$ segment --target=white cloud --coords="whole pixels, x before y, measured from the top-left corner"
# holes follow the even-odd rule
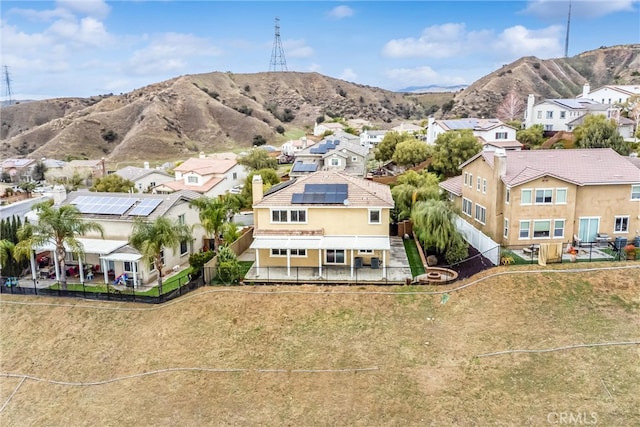
[[[102,46],[109,44],[113,41],[113,37],[107,32],[102,22],[90,17],[84,17],[80,21],[70,20],[59,20],[54,22],[44,33],[59,41],[72,43],[76,46],[87,46],[91,47]]]
[[[573,17],[595,18],[618,12],[629,12],[634,11],[634,5],[638,4],[639,0],[582,0],[571,2],[571,13]],[[557,19],[561,16],[563,21],[566,20],[569,8],[569,0],[530,0],[526,8],[523,13],[528,14],[547,19]]]
[[[561,45],[560,40],[564,32],[564,28],[557,25],[551,26],[538,30],[531,30],[519,25],[504,30],[497,38],[493,44],[492,48],[506,58],[515,58],[525,56],[535,56],[543,58],[557,57],[563,55],[563,49]]]
[[[109,5],[103,0],[58,0],[56,3],[60,9],[67,10],[74,13],[101,19],[105,18],[109,13],[111,9]]]
[[[322,69],[321,65],[316,63],[311,63],[307,68],[308,71],[313,72],[320,72],[321,68]]]
[[[328,16],[333,19],[337,19],[337,20],[349,17],[354,15],[354,10],[348,6],[344,5],[343,5],[333,8],[328,14]]]
[[[420,66],[422,67],[408,68],[398,68],[385,71],[385,76],[389,79],[394,81],[399,87],[416,86],[422,86],[434,84],[443,85],[454,85],[465,84],[466,80],[461,77],[450,75],[441,75],[428,66]]]
[[[351,68],[345,68],[341,74],[339,78],[339,79],[347,81],[356,81],[356,80],[358,76]]]
[[[311,57],[314,53],[314,49],[306,44],[306,41],[302,39],[297,40],[288,40],[283,43],[283,48],[285,52],[285,57],[298,58],[306,58]]]
[[[185,69],[187,65],[187,59],[193,57],[198,57],[219,56],[222,52],[220,49],[210,44],[208,40],[188,34],[170,33],[166,33],[157,38],[151,40],[149,44],[146,48],[135,51],[127,63],[127,71],[132,74],[141,75],[151,75],[169,72],[175,72],[179,73]]]
[[[419,38],[407,38],[390,40],[383,48],[382,53],[384,56],[397,58],[418,57],[445,58],[454,56],[462,50],[466,32],[464,23],[448,23],[441,25],[436,25],[425,28]]]

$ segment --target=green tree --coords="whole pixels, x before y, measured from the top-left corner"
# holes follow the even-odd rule
[[[242,197],[250,207],[252,203],[253,197],[253,190],[252,185],[253,177],[257,174],[262,177],[263,185],[263,191],[267,191],[270,187],[277,184],[281,182],[280,178],[275,170],[267,168],[268,169],[262,169],[255,171],[250,172],[246,180],[246,182],[241,193]]]
[[[239,210],[234,202],[235,198],[228,198],[221,196],[211,198],[204,196],[190,202],[190,206],[199,209],[199,217],[201,225],[204,229],[208,236],[213,236],[214,243],[214,247],[209,249],[216,250],[220,245],[220,236],[222,233],[224,224],[229,221],[230,217]]]
[[[255,147],[265,145],[267,141],[266,140],[264,136],[260,135],[254,135],[252,142],[252,145]]]
[[[594,115],[590,114],[585,117],[583,124],[576,127],[574,131],[576,146],[580,148],[611,148],[620,154],[625,156],[629,154],[631,150],[630,143],[626,142],[619,133],[616,125],[614,121],[607,119],[604,115],[598,114]]]
[[[460,261],[468,256],[468,246],[461,235],[457,230],[454,217],[454,211],[446,201],[438,200],[426,200],[428,201],[419,202],[414,205],[411,215],[413,223],[414,231],[426,250],[432,249],[442,254],[446,254],[450,250],[451,258],[446,261],[450,263]],[[466,254],[461,248],[467,248]]]
[[[75,205],[63,205],[55,208],[50,202],[43,202],[34,205],[33,209],[38,216],[38,220],[35,224],[25,223],[18,233],[19,243],[15,246],[19,258],[28,258],[30,252],[37,247],[52,243],[55,247],[54,255],[57,259],[60,270],[60,282],[64,290],[67,286],[65,260],[67,251],[66,247],[81,258],[84,254],[84,247],[78,240],[78,236],[83,236],[92,231],[97,232],[103,237],[103,227],[97,222],[84,220],[81,213]]]
[[[430,151],[426,143],[415,138],[407,139],[398,143],[392,157],[393,162],[398,165],[406,167],[413,166],[429,158],[430,154]]]
[[[482,149],[481,145],[473,134],[471,130],[467,129],[463,130],[449,131],[439,135],[436,140],[433,149],[431,166],[436,171],[445,176],[454,176],[460,174],[459,165],[472,157]]]
[[[45,174],[47,170],[46,166],[42,161],[38,161],[34,167],[31,175],[33,180],[38,181],[44,181],[45,179]]]
[[[238,159],[238,163],[246,167],[251,171],[269,168],[277,171],[278,164],[277,159],[270,157],[267,151],[263,149],[258,149],[254,148],[247,154],[243,156]]]
[[[241,276],[241,266],[235,253],[227,246],[222,246],[218,254],[217,265],[217,276],[220,281],[227,284],[237,283]]]
[[[526,129],[521,129],[516,132],[516,140],[523,144],[530,149],[534,147],[539,146],[544,141],[544,137],[543,132],[544,132],[543,125],[539,124],[536,124]]]
[[[15,244],[11,241],[3,238],[0,242],[0,276],[11,277],[18,276],[21,270],[18,267],[19,264],[16,262],[15,255]]]
[[[22,182],[19,184],[19,188],[23,190],[27,195],[30,198],[32,193],[35,188],[36,188],[37,184],[34,182]]]
[[[116,174],[111,174],[104,177],[96,179],[95,183],[93,185],[89,190],[93,192],[109,192],[126,193],[131,191],[136,192],[135,183]]]
[[[175,251],[181,242],[186,241],[190,241],[192,237],[191,229],[186,225],[171,220],[163,216],[159,216],[155,220],[150,221],[145,218],[136,218],[129,240],[130,245],[139,251],[143,258],[150,261],[155,267],[158,273],[158,279],[159,295],[162,295],[162,286],[164,262],[163,261],[163,252],[165,248],[170,248]]]
[[[401,142],[410,139],[414,139],[414,137],[406,132],[401,133],[394,131],[386,133],[383,139],[377,146],[374,152],[375,159],[383,162],[391,160],[393,156],[397,145]]]
[[[416,202],[432,199],[441,199],[438,177],[434,174],[424,171],[420,173],[413,171],[408,171],[399,177],[396,183],[391,189],[395,207],[392,213],[392,219],[397,222],[410,218],[412,208]]]
[[[240,236],[240,231],[237,223],[231,222],[224,222],[222,229],[223,243],[227,245],[232,243],[237,240]]]

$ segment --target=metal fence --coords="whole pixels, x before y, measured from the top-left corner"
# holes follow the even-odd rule
[[[614,245],[596,241],[594,242],[583,242],[579,245],[573,246],[569,244],[560,244],[561,248],[559,253],[555,252],[552,257],[545,256],[544,264],[580,262],[594,262],[635,260],[629,259],[623,249]],[[502,246],[501,261],[502,265],[511,264],[540,264],[540,244],[529,244],[531,245]],[[640,253],[640,247],[637,250],[636,261]],[[575,253],[571,253],[569,248],[573,248]]]
[[[78,298],[94,300],[136,302],[145,303],[158,304],[172,300],[192,291],[204,285],[204,281],[201,275],[200,277],[190,280],[186,277],[179,279],[178,287],[170,291],[160,294],[158,288],[152,288],[152,290],[145,292],[137,291],[132,288],[119,289],[109,285],[109,286],[99,288],[83,285],[81,289],[67,289],[67,290],[47,288],[38,288],[36,285],[30,286],[31,279],[26,279],[10,286],[3,284],[0,287],[0,294],[49,296],[60,297]]]

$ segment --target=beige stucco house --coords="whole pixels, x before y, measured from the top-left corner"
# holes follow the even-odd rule
[[[366,176],[366,169],[369,152],[369,149],[358,144],[344,141],[330,137],[315,145],[306,148],[296,153],[295,154],[294,162],[289,175],[292,177],[301,177],[322,170],[339,170],[351,175],[362,177]]]
[[[266,275],[270,267],[285,267],[287,276],[292,275],[292,269],[299,267],[313,268],[317,277],[323,277],[323,269],[330,267],[341,267],[350,269],[349,277],[353,277],[355,268],[366,266],[378,269],[385,278],[390,247],[389,232],[389,216],[394,203],[388,186],[349,175],[339,171],[321,171],[272,187],[263,195],[261,178],[256,176],[253,183],[254,239],[251,247],[255,252],[255,272],[258,277],[262,274]]]
[[[143,259],[137,251],[128,245],[135,218],[143,218],[152,221],[160,215],[190,226],[199,224],[199,210],[190,207],[189,202],[199,197],[198,193],[186,191],[178,191],[169,195],[151,194],[108,193],[78,191],[69,193],[62,203],[75,205],[83,214],[83,218],[102,224],[104,231],[103,237],[94,232],[78,239],[84,245],[85,259],[78,259],[77,255],[67,251],[66,269],[75,269],[71,275],[81,282],[92,280],[110,282],[124,273],[129,279],[129,284],[135,287],[157,280],[158,272],[149,260]],[[193,240],[182,242],[177,248],[166,248],[163,253],[165,269],[164,273],[170,272],[173,267],[186,265],[190,254],[199,249],[195,242],[201,242],[204,235],[203,227],[192,227]],[[54,265],[36,273],[41,278],[59,277],[59,266]],[[53,244],[36,249],[37,254],[41,254],[54,250]],[[37,216],[29,220],[37,221]],[[56,259],[51,255],[49,259]]]
[[[621,156],[611,149],[573,149],[575,150],[483,151],[461,165],[462,175],[443,182],[441,186],[460,209],[462,218],[504,246],[525,246],[541,243],[597,242],[599,237],[606,235],[610,240],[619,237],[630,240],[640,233],[640,170],[626,157]]]
[[[124,179],[132,181],[138,192],[142,193],[149,192],[158,185],[165,183],[174,181],[174,177],[163,170],[155,169],[150,169],[146,164],[144,168],[128,166],[113,172]]]

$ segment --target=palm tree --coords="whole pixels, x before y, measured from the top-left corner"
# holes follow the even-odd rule
[[[158,272],[158,279],[159,295],[162,295],[162,283],[164,263],[163,258],[163,249],[166,247],[174,249],[183,241],[192,239],[191,229],[187,225],[172,221],[165,217],[161,216],[152,221],[140,218],[135,220],[129,242],[133,247],[139,251],[143,258],[152,262]]]
[[[190,202],[190,205],[199,209],[199,216],[201,224],[208,236],[213,236],[214,240],[214,250],[220,246],[220,235],[223,229],[225,222],[228,222],[231,214],[238,211],[237,203],[237,199],[233,197],[224,197],[220,196],[215,198],[211,198],[204,196]]]
[[[16,247],[16,254],[19,258],[28,256],[34,248],[53,242],[55,246],[55,253],[60,271],[60,281],[62,288],[66,290],[67,284],[66,278],[65,259],[68,247],[71,252],[78,254],[81,258],[84,253],[83,245],[77,240],[78,236],[84,235],[91,231],[99,232],[102,238],[104,232],[103,227],[97,222],[84,220],[81,213],[75,205],[65,205],[58,207],[52,206],[51,202],[43,202],[33,206],[34,211],[38,214],[38,220],[36,224],[25,223],[17,233],[20,240]]]
[[[12,263],[12,259],[14,258],[15,247],[14,243],[3,238],[0,242],[0,273],[4,268],[5,275],[12,276],[14,275],[11,268]]]

